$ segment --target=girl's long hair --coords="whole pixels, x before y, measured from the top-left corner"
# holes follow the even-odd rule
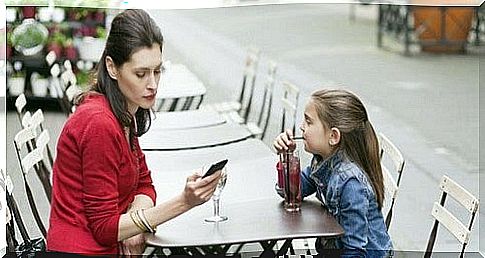
[[[136,123],[129,111],[126,99],[119,88],[117,80],[113,79],[109,76],[105,61],[107,56],[111,57],[116,67],[120,67],[125,63],[129,61],[133,53],[142,48],[146,47],[151,48],[155,43],[159,44],[161,53],[163,48],[163,38],[160,29],[148,13],[140,9],[127,10],[117,15],[113,20],[111,24],[111,28],[107,39],[104,51],[96,67],[95,78],[89,90],[79,96],[76,100],[76,105],[80,104],[86,96],[91,93],[96,92],[106,96],[110,104],[112,110],[117,119],[122,126],[129,129],[130,142],[133,144],[133,140],[134,136],[140,136],[147,132],[151,124],[151,117],[149,109],[138,108],[135,115]]]
[[[325,89],[314,92],[311,96],[311,99],[316,108],[320,120],[323,123],[324,127],[329,129],[333,127],[338,128],[342,134],[336,150],[343,150],[347,157],[358,165],[367,175],[370,180],[376,196],[379,208],[382,207],[384,199],[384,190],[383,177],[379,154],[379,147],[377,138],[373,127],[368,118],[367,112],[363,104],[357,96],[347,90],[335,89]]]

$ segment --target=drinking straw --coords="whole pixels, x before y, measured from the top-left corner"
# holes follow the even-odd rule
[[[286,166],[285,183],[285,192],[288,199],[288,202],[290,202],[290,153],[288,150],[286,153]]]

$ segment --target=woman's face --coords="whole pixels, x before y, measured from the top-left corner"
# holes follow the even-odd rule
[[[311,99],[307,104],[305,108],[304,115],[304,119],[300,127],[303,134],[304,140],[305,151],[310,153],[319,155],[325,158],[331,155],[332,149],[329,143],[330,140],[331,130],[325,128],[323,124],[320,120],[316,108]]]
[[[117,69],[118,71],[116,78],[121,91],[126,98],[129,112],[134,115],[139,107],[146,109],[151,108],[154,104],[158,86],[162,70],[162,56],[159,43],[154,43],[151,48],[145,47],[138,50],[132,54],[130,59]]]

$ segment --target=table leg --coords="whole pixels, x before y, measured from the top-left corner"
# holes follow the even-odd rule
[[[274,253],[273,249],[277,242],[276,240],[272,240],[268,241],[263,241],[259,242],[263,249],[263,251],[260,256],[260,257],[264,257],[275,256],[275,251]]]
[[[294,254],[294,252],[292,244],[292,239],[286,239],[284,243],[278,251],[276,255],[278,256],[285,255],[288,251],[288,249],[292,250],[291,253],[292,254]]]

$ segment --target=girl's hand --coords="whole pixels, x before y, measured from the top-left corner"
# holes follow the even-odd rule
[[[145,250],[146,245],[145,244],[145,237],[143,233],[139,234],[129,238],[122,241],[121,244],[120,250],[123,256],[128,257],[130,257],[136,255],[142,255]]]
[[[294,150],[296,147],[296,143],[292,140],[293,136],[292,130],[288,129],[286,131],[278,135],[275,139],[273,143],[273,147],[276,149],[277,153],[281,153],[286,151],[289,150]]]
[[[215,190],[219,180],[221,176],[221,171],[218,171],[213,174],[201,180],[201,176],[199,173],[195,173],[188,177],[186,183],[183,193],[184,202],[191,207],[195,207],[208,201],[212,196]]]

